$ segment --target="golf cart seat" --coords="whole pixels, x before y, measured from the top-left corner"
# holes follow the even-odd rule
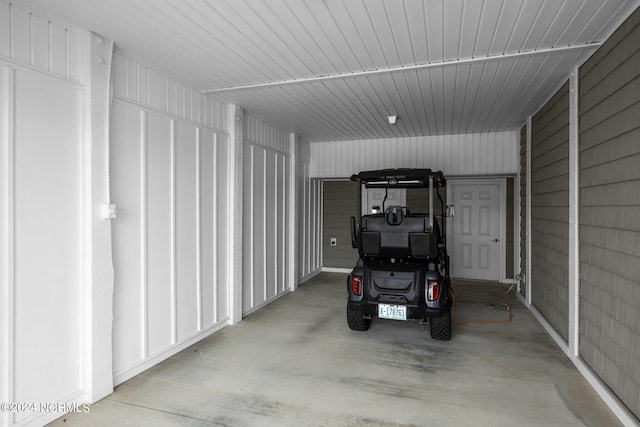
[[[380,256],[396,258],[405,258],[409,257],[422,258],[430,258],[435,252],[435,241],[429,227],[429,216],[425,214],[407,214],[406,208],[393,206],[386,209],[385,214],[376,214],[362,216],[360,238],[363,256]]]

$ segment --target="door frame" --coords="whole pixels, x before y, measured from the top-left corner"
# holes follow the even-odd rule
[[[498,232],[499,246],[498,251],[499,253],[498,280],[501,284],[509,281],[506,277],[506,247],[505,243],[506,233],[506,194],[507,186],[506,177],[492,177],[488,178],[480,177],[465,177],[461,178],[447,178],[447,187],[446,204],[450,206],[453,202],[453,192],[456,185],[499,185],[499,234]],[[452,224],[450,220],[447,220],[447,251],[451,257],[455,256],[453,249],[453,243]]]

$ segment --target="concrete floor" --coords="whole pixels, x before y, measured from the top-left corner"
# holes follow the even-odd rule
[[[451,342],[432,341],[427,326],[411,322],[374,320],[368,332],[355,332],[348,329],[345,316],[346,298],[346,274],[323,273],[234,326],[228,327],[119,386],[113,394],[91,406],[89,414],[70,414],[51,424],[57,426],[384,426],[619,426],[617,420],[530,313],[504,285],[466,282],[456,284],[456,321],[471,321],[508,318],[503,308],[489,305],[505,302],[513,307],[512,323],[497,325],[455,325]]]

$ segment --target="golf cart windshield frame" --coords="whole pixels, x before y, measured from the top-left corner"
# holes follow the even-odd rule
[[[430,169],[386,169],[360,172],[351,176],[351,181],[360,183],[360,198],[359,208],[362,213],[362,186],[369,188],[429,188],[428,200],[429,204],[429,228],[433,229],[434,204],[433,200],[435,188],[437,196],[442,204],[442,199],[438,190],[446,186],[446,181],[442,172],[440,171],[435,172]],[[444,205],[442,216],[444,217]]]
[[[430,169],[382,169],[384,170],[365,171],[351,176],[351,181],[362,183],[367,188],[429,188],[429,182],[431,177],[434,187],[441,188],[446,186],[446,181],[441,171],[435,172]]]

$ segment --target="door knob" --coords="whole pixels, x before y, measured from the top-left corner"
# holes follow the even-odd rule
[[[496,238],[492,240],[492,242],[496,242],[500,241]]]

